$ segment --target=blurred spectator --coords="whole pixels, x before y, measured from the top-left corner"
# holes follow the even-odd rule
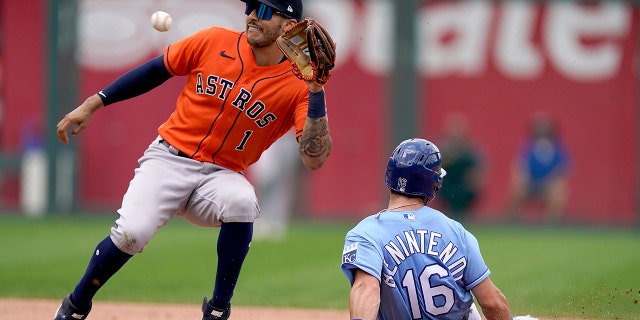
[[[33,116],[25,119],[21,127],[21,154],[20,177],[20,205],[21,209],[27,216],[34,217],[41,217],[46,213],[47,197],[47,156],[43,145],[42,122],[39,116]]]
[[[257,162],[248,168],[248,174],[251,180],[255,182],[256,192],[261,200],[259,204],[261,213],[254,223],[254,230],[253,239],[260,240],[280,241],[286,236],[291,218],[296,207],[299,196],[297,180],[299,177],[302,165],[297,154],[298,144],[295,137],[295,132],[291,131],[282,138],[278,140],[265,151]]]
[[[478,150],[469,135],[468,128],[468,120],[463,114],[457,113],[452,113],[447,117],[443,134],[438,144],[443,155],[443,167],[447,172],[447,178],[440,191],[439,202],[446,212],[451,214],[450,218],[460,221],[465,220],[475,203],[478,196],[480,181],[481,158]]]
[[[569,154],[558,134],[558,128],[554,121],[548,116],[544,114],[536,114],[531,121],[529,136],[525,142],[521,152],[514,162],[512,170],[512,192],[509,205],[511,220],[522,219],[521,215],[529,205],[538,205],[539,211],[543,212],[548,222],[559,223],[564,212],[567,196],[567,177],[569,166]]]

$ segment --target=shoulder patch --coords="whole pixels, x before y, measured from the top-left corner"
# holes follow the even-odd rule
[[[349,245],[345,245],[343,252],[342,261],[343,264],[353,264],[356,260],[357,253],[358,243],[353,243]]]

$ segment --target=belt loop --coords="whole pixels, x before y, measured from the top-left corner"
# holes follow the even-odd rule
[[[185,153],[179,150],[173,146],[163,139],[162,138],[159,142],[164,145],[168,147],[170,153],[174,155],[190,159],[190,156],[189,156]]]

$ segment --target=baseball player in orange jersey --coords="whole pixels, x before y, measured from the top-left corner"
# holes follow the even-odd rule
[[[174,76],[187,76],[187,81],[176,102],[176,108],[167,121],[159,127],[158,134],[139,160],[139,165],[118,210],[119,216],[109,235],[97,245],[84,274],[72,292],[65,297],[55,315],[55,320],[86,319],[97,291],[135,254],[141,252],[153,235],[173,217],[179,216],[198,226],[220,227],[217,246],[218,261],[212,298],[202,301],[203,320],[229,319],[233,291],[252,238],[253,224],[260,212],[254,188],[243,175],[243,170],[258,160],[262,152],[293,127],[299,144],[299,153],[303,163],[309,169],[321,168],[332,149],[326,112],[323,86],[300,80],[293,74],[291,66],[275,43],[277,37],[301,20],[303,7],[301,0],[243,0],[246,4],[246,30],[242,32],[218,27],[210,27],[167,46],[162,55],[148,61],[126,73],[97,94],[91,96],[59,122],[57,132],[60,142],[68,143],[68,129],[74,135],[80,133],[89,123],[95,112],[105,106],[148,92]]]

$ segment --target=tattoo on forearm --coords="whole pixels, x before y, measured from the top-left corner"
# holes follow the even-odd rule
[[[304,131],[299,145],[302,152],[310,157],[318,157],[324,155],[331,145],[329,133],[328,123],[326,118],[320,118],[313,121]]]

